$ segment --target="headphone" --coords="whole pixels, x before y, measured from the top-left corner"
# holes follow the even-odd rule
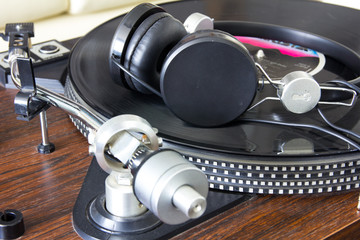
[[[125,16],[115,32],[110,50],[110,69],[113,80],[125,88],[148,94],[153,92],[160,96],[171,111],[179,118],[194,125],[204,127],[213,127],[223,125],[232,121],[248,110],[255,97],[258,86],[258,69],[271,81],[261,67],[256,64],[243,44],[234,37],[226,32],[211,29],[199,30],[189,34],[182,23],[159,7],[151,4],[141,4],[136,7]],[[302,113],[313,109],[319,101],[321,96],[319,84],[307,72],[294,72],[283,77],[281,86],[277,90],[279,98],[287,110],[298,113]],[[306,106],[298,104],[291,99],[293,93],[300,98],[304,96],[308,98],[310,91],[312,99]]]

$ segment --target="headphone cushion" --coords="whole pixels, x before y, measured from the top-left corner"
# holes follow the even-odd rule
[[[114,82],[126,88],[129,88],[128,84],[126,83],[125,74],[117,65],[115,62],[119,64],[124,65],[125,54],[129,42],[135,31],[142,22],[147,18],[153,14],[160,12],[165,12],[165,10],[155,5],[147,3],[144,3],[137,6],[124,16],[117,28],[113,37],[110,50],[110,54],[109,58],[110,62],[110,72]]]
[[[131,39],[128,46],[125,57],[124,66],[132,73],[140,79],[159,91],[160,74],[162,66],[167,54],[173,46],[177,44],[187,33],[182,23],[174,18],[166,12],[160,12],[152,15],[145,19],[136,30]],[[150,91],[130,77],[126,75],[125,78],[130,88],[145,93],[150,93]]]

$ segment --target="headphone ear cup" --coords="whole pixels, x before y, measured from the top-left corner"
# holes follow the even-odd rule
[[[114,34],[111,45],[109,57],[110,67],[110,72],[114,82],[126,88],[130,88],[126,82],[125,73],[118,67],[114,61],[124,66],[124,61],[129,41],[130,41],[135,31],[142,22],[150,16],[156,13],[165,12],[165,10],[155,5],[147,3],[143,3],[133,8],[130,12],[126,14],[118,26]]]
[[[177,44],[187,33],[185,28],[182,23],[166,13],[156,13],[144,20],[136,30],[131,39],[128,46],[125,57],[124,66],[132,73],[140,79],[159,91],[160,74],[162,66],[166,56],[173,46]],[[150,93],[150,91],[127,75],[125,77],[126,81],[130,88],[143,93]]]
[[[257,70],[255,64],[246,48],[239,41],[229,34],[215,30],[204,30],[188,35],[179,42],[168,55],[162,68],[160,86],[163,99],[170,110],[181,119],[187,122],[198,126],[207,127],[212,127],[225,124],[235,119],[247,110],[253,100],[256,93],[258,83]]]

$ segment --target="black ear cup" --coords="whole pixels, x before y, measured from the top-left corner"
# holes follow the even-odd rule
[[[237,40],[227,33],[214,30],[205,30],[188,35],[175,46],[166,59],[162,68],[160,86],[163,99],[172,112],[180,118],[187,122],[200,126],[209,127],[222,125],[231,121],[240,116],[249,106],[253,100],[256,92],[258,80],[256,67],[246,48]]]
[[[182,23],[166,13],[155,13],[143,21],[132,36],[125,55],[124,67],[140,79],[159,91],[160,74],[161,68],[167,54],[187,33]],[[145,93],[149,93],[151,92],[127,75],[126,74],[125,78],[128,85],[133,89]]]
[[[156,13],[165,12],[164,9],[152,4],[145,3],[137,6],[133,9],[127,14],[126,14],[117,28],[113,37],[110,49],[110,55],[109,59],[110,65],[110,72],[114,81],[119,84],[127,88],[130,88],[126,82],[124,72],[120,70],[112,60],[113,57],[116,58],[117,63],[124,65],[125,55],[131,38],[138,27],[145,19],[152,15]]]

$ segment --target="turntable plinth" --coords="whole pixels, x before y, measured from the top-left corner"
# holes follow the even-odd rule
[[[72,209],[91,160],[86,139],[79,133],[65,113],[52,107],[48,113],[49,134],[52,142],[56,145],[56,151],[48,155],[37,154],[36,146],[41,142],[38,119],[30,122],[17,121],[13,108],[13,100],[17,91],[8,89],[0,89],[0,152],[1,156],[0,173],[0,211],[7,209],[16,209],[23,212],[26,230],[22,239],[80,239],[73,229],[71,218]],[[360,216],[356,209],[358,198],[358,192],[353,191],[329,195],[297,195],[292,196],[270,195],[258,195],[247,201],[173,238],[176,239],[269,239],[320,239],[328,237],[332,239],[357,239],[360,235]]]

